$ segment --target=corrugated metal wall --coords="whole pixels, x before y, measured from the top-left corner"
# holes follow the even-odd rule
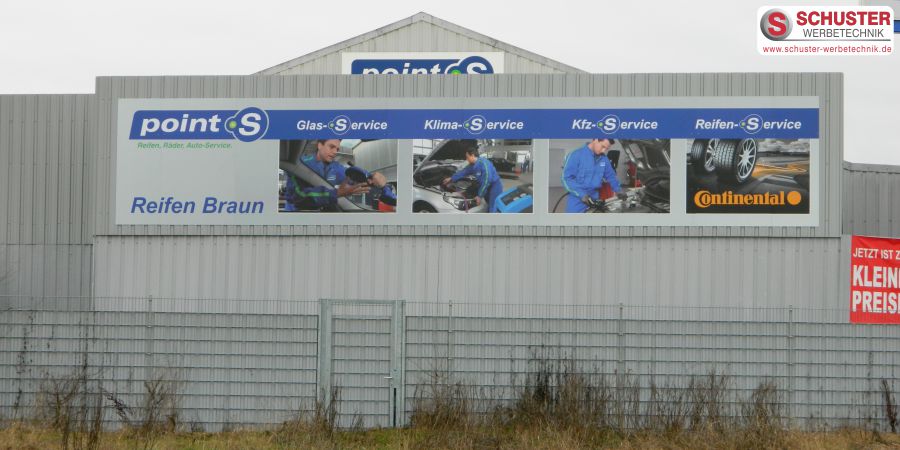
[[[91,245],[58,245],[31,244],[29,245],[0,245],[0,311],[6,307],[31,305],[46,297],[71,298],[71,308],[80,308],[90,304],[88,300],[91,286]]]
[[[891,237],[900,237],[900,187],[900,167],[852,163],[845,163],[843,199],[843,229],[845,234]]]
[[[316,301],[320,299],[401,299],[413,302],[440,303],[452,302],[492,305],[582,305],[615,304],[661,306],[782,307],[843,308],[847,305],[842,293],[841,239],[721,238],[436,237],[336,236],[285,237],[170,237],[99,237],[95,245],[95,291],[96,297],[184,299],[171,304],[175,311],[212,311],[216,304],[192,299],[233,299],[247,302],[252,311],[283,312],[264,308],[286,306],[277,302],[268,307],[266,300]]]
[[[0,95],[0,167],[3,171],[0,181],[0,218],[0,244],[89,244],[92,238],[88,169],[94,158],[90,142],[95,136],[92,119],[96,113],[96,101],[94,95]]]
[[[82,297],[90,295],[91,242],[93,238],[91,206],[90,171],[94,158],[96,99],[93,95],[1,95],[0,100],[0,307],[34,296]]]
[[[730,74],[635,74],[613,75],[489,75],[474,77],[411,76],[371,77],[339,76],[175,77],[99,78],[97,89],[100,105],[100,134],[97,167],[95,220],[98,235],[313,235],[423,235],[622,236],[723,236],[836,237],[841,234],[841,183],[843,131],[842,74],[768,74],[734,73]],[[417,97],[573,97],[578,96],[642,97],[651,96],[819,96],[821,108],[820,227],[558,227],[510,226],[475,227],[429,226],[425,227],[359,226],[309,227],[303,226],[115,226],[113,213],[117,104],[118,98],[168,98],[349,97],[370,98]]]

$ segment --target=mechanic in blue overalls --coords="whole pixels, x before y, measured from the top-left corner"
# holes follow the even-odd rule
[[[483,201],[487,201],[487,212],[497,212],[496,207],[496,199],[503,192],[503,188],[501,180],[494,166],[491,161],[484,157],[479,157],[477,147],[470,147],[465,150],[465,157],[468,165],[454,174],[450,177],[443,180],[444,185],[451,182],[456,182],[465,177],[470,175],[474,175],[478,186],[476,197],[479,205]]]
[[[334,161],[340,149],[341,139],[336,139],[316,140],[317,153],[302,156],[300,162],[315,172],[329,183],[333,187],[321,186],[309,186],[299,181],[293,174],[289,174],[285,190],[286,201],[284,211],[289,212],[304,210],[333,210],[337,206],[337,198],[367,193],[373,188],[381,194],[372,196],[372,207],[377,200],[395,207],[396,195],[382,174],[375,172],[370,174],[363,172],[368,180],[366,184],[353,184],[346,177],[347,168]]]
[[[586,212],[591,204],[599,201],[599,189],[604,181],[608,183],[612,189],[621,198],[627,197],[622,191],[616,176],[616,172],[606,154],[615,139],[603,139],[594,139],[580,148],[574,150],[566,156],[563,168],[562,181],[563,186],[568,193],[566,208],[566,213],[581,213]]]

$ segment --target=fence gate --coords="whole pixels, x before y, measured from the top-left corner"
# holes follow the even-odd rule
[[[399,300],[344,300],[324,299],[320,301],[317,387],[319,395],[326,405],[332,404],[337,410],[337,424],[340,428],[360,425],[367,428],[380,427],[396,427],[404,424],[404,359],[403,355],[405,338],[404,302]],[[337,395],[336,402],[331,398]]]

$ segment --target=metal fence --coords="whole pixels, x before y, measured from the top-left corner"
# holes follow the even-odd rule
[[[736,405],[764,381],[776,384],[785,415],[798,426],[884,425],[882,379],[893,389],[897,375],[900,328],[882,325],[850,325],[843,309],[638,307],[626,305],[501,305],[335,300],[317,302],[172,299],[54,298],[32,299],[31,307],[25,307],[25,299],[2,298],[0,306],[0,417],[29,418],[53,381],[84,368],[107,396],[127,405],[140,405],[148,381],[163,380],[177,387],[178,421],[212,431],[235,425],[276,424],[311,410],[329,387],[342,389],[338,408],[342,425],[358,423],[367,427],[405,425],[435,379],[473,387],[483,406],[514,402],[536,371],[552,369],[606,378],[611,386],[634,386],[641,402],[649,402],[652,386],[684,386],[713,372],[727,376],[731,402]],[[111,407],[105,416],[112,426],[119,420]],[[267,310],[290,311],[270,315]]]

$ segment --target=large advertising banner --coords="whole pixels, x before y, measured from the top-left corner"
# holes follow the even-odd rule
[[[116,153],[116,224],[243,225],[371,224],[376,225],[719,226],[818,226],[818,163],[819,109],[816,97],[738,97],[734,98],[350,99],[120,99]]]
[[[900,239],[860,236],[852,236],[850,254],[850,322],[855,323],[882,324],[900,324]]]

